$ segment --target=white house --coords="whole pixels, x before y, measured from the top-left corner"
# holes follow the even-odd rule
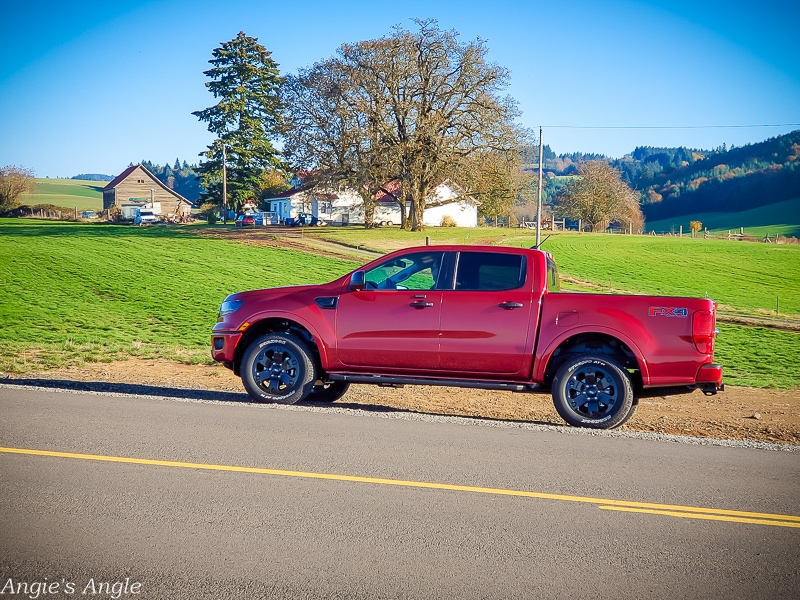
[[[281,220],[295,217],[300,213],[310,213],[326,223],[338,225],[364,224],[363,202],[359,194],[352,189],[300,191],[300,180],[295,175],[291,182],[295,188],[264,200],[269,203],[268,210],[276,212]],[[476,227],[478,223],[478,201],[462,192],[456,184],[448,180],[437,186],[429,197],[423,217],[423,225],[428,226],[441,226],[444,217],[450,216],[458,227]],[[379,224],[392,225],[400,224],[401,220],[400,206],[393,196],[381,191],[375,198],[374,222]],[[396,194],[399,190],[399,184],[394,182],[388,186],[388,190]]]
[[[267,211],[275,212],[282,223],[288,218],[295,217],[302,212],[310,212],[310,208],[306,211],[307,199],[308,194],[297,189],[293,189],[277,194],[272,197],[264,200],[267,204]]]
[[[332,205],[331,223],[339,225],[354,224],[363,224],[365,220],[363,201],[360,195],[353,190],[345,188],[336,193],[336,199]],[[394,198],[388,194],[381,192],[375,196],[375,207],[373,215],[373,221],[378,224],[391,225],[397,225],[401,223],[401,213],[400,206]]]
[[[474,198],[465,194],[457,184],[448,180],[437,186],[427,200],[423,216],[423,225],[431,227],[442,225],[443,218],[448,217],[453,219],[457,227],[478,227],[478,210],[479,202]]]

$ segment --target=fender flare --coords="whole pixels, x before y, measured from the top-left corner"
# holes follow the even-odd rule
[[[546,348],[537,351],[534,364],[533,380],[539,382],[544,381],[546,371],[554,352],[569,338],[584,334],[596,334],[613,338],[626,345],[634,355],[640,369],[643,385],[647,386],[650,382],[649,366],[647,360],[638,345],[631,338],[620,331],[605,327],[604,326],[588,326],[576,327],[563,332],[551,341]]]
[[[306,319],[293,312],[285,311],[265,311],[253,314],[249,320],[250,322],[249,328],[242,333],[245,334],[248,330],[262,321],[270,319],[275,319],[287,321],[295,323],[308,332],[312,339],[317,349],[320,360],[320,365],[323,370],[327,370],[329,363],[328,355],[331,348],[325,341],[325,338],[320,334],[319,330]],[[335,339],[334,332],[330,331],[330,339]]]

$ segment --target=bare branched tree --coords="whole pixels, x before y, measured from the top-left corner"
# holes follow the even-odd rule
[[[508,84],[508,70],[486,62],[487,47],[482,40],[460,43],[457,33],[440,31],[436,21],[415,20],[418,30],[413,32],[397,26],[387,37],[342,46],[335,57],[300,74],[287,89],[286,102],[294,132],[287,132],[287,147],[298,160],[306,159],[338,181],[359,180],[358,188],[365,199],[390,181],[401,181],[403,192],[397,199],[403,209],[407,202],[410,209],[409,226],[421,230],[426,199],[437,185],[453,175],[454,170],[473,154],[492,150],[504,153],[519,145],[513,121],[517,114],[516,101],[498,95]]]
[[[299,71],[298,75],[287,77],[283,90],[284,100],[289,108],[284,131],[285,146],[283,151],[296,167],[311,173],[304,181],[306,186],[335,188],[345,185],[357,190],[362,200],[365,213],[365,226],[372,227],[376,195],[385,183],[398,177],[391,169],[387,149],[380,142],[374,120],[370,121],[370,116],[359,108],[358,89],[353,88],[349,67],[335,58]]]
[[[508,216],[512,213],[514,205],[535,202],[536,189],[536,178],[531,172],[522,170],[522,158],[517,146],[512,149],[505,151],[490,150],[475,152],[457,165],[451,178],[462,186],[466,193],[478,199],[480,203],[479,214],[489,218],[494,218],[499,215]],[[524,132],[520,131],[513,134],[520,139],[524,138]]]
[[[627,227],[631,226],[636,232],[642,229],[644,221],[640,207],[638,194],[622,181],[619,172],[604,162],[599,160],[586,162],[578,166],[578,176],[568,184],[558,198],[558,207],[563,216],[574,219],[581,219],[591,224],[593,231],[602,230],[613,220],[617,220]]]
[[[34,172],[30,169],[9,165],[0,168],[0,213],[14,208],[19,205],[19,197],[24,193],[29,193],[35,190]]]

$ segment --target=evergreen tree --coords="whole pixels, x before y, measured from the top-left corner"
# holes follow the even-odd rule
[[[218,137],[201,156],[207,158],[198,168],[205,190],[201,198],[223,204],[221,189],[223,151],[227,154],[225,159],[228,193],[227,203],[238,210],[247,200],[254,200],[258,195],[264,169],[280,167],[279,153],[271,143],[280,125],[282,106],[279,95],[282,79],[279,74],[278,65],[271,57],[271,53],[254,38],[240,32],[236,37],[213,50],[210,69],[203,73],[210,79],[205,85],[218,101],[214,106],[191,113],[208,124],[208,129]]]

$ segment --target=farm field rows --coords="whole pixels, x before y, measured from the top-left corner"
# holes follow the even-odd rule
[[[0,275],[7,284],[0,289],[0,324],[5,342],[0,353],[0,372],[22,372],[134,357],[168,359],[192,363],[208,362],[208,337],[220,303],[228,293],[255,288],[328,281],[345,273],[368,259],[346,260],[347,247],[380,251],[423,242],[428,235],[433,243],[494,243],[532,245],[532,235],[509,229],[433,229],[420,233],[403,232],[396,228],[373,230],[325,227],[293,232],[290,240],[263,229],[238,231],[231,227],[164,226],[144,228],[99,224],[61,223],[0,219]],[[770,314],[778,297],[782,318],[800,318],[800,302],[793,290],[800,278],[800,246],[770,246],[762,244],[632,236],[561,234],[550,238],[544,247],[554,254],[563,275],[608,290],[644,293],[711,296],[735,312]],[[794,376],[800,333],[722,324],[716,358],[726,366],[726,384],[793,389],[798,385]],[[343,248],[338,257],[329,248]]]

